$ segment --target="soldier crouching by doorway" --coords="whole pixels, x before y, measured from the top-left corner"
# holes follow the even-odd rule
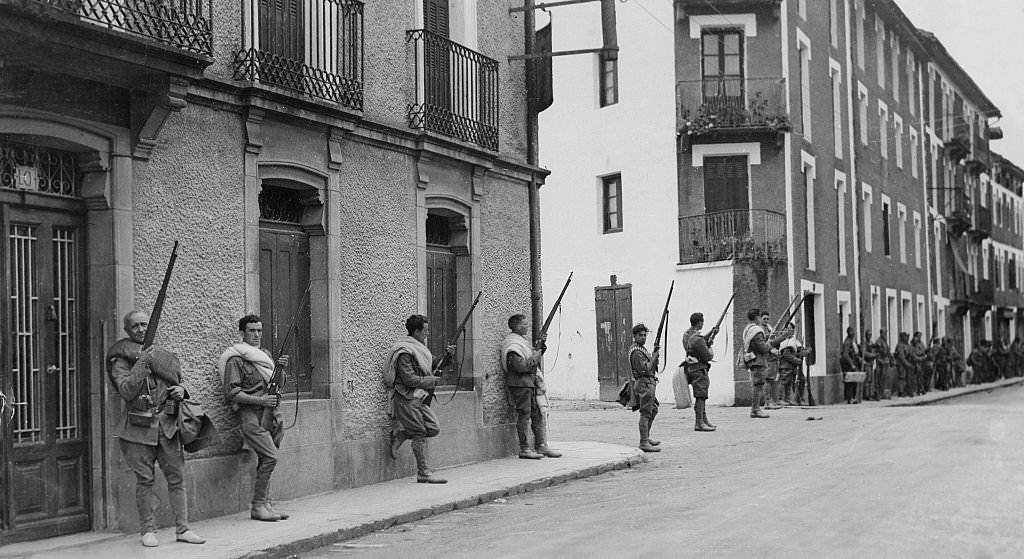
[[[169,500],[175,517],[176,541],[201,545],[207,541],[189,528],[187,498],[184,483],[184,453],[178,430],[179,401],[188,398],[188,392],[181,384],[181,371],[180,362],[175,354],[156,347],[142,349],[149,323],[149,314],[143,311],[133,310],[124,315],[124,330],[129,336],[116,342],[109,350],[106,358],[109,376],[118,393],[126,402],[124,423],[118,436],[124,460],[136,477],[136,503],[139,520],[142,546],[158,547],[155,513],[158,502],[154,493],[155,471],[154,465],[158,462],[167,482]]]
[[[508,319],[509,334],[501,342],[501,367],[506,376],[506,385],[509,391],[516,416],[517,435],[519,442],[519,458],[528,459],[539,459],[543,457],[559,458],[562,454],[550,448],[546,441],[546,420],[538,399],[538,390],[541,380],[538,376],[541,358],[546,348],[542,338],[539,349],[532,347],[529,340],[526,336],[529,331],[528,318],[522,314],[515,314]],[[534,449],[530,448],[528,437],[529,430],[534,434]]]
[[[268,521],[286,520],[290,515],[276,511],[270,497],[269,482],[277,463],[276,454],[283,438],[283,424],[279,410],[280,394],[270,394],[268,389],[276,367],[270,352],[261,346],[263,327],[260,317],[250,313],[238,320],[238,328],[243,340],[231,346],[219,357],[218,366],[224,386],[224,393],[233,410],[238,414],[243,439],[258,457],[250,515],[253,520]],[[282,368],[287,366],[289,356],[283,355],[277,362]],[[281,384],[285,381],[282,375]]]
[[[710,362],[715,358],[713,351],[707,342],[708,338],[713,339],[718,331],[717,327],[712,329],[706,337],[700,332],[704,325],[704,317],[702,313],[697,312],[690,315],[691,328],[684,333],[682,340],[687,357],[683,364],[688,383],[692,386],[694,400],[695,426],[694,431],[705,432],[715,431],[717,427],[709,422],[706,413],[706,402],[708,398]]]
[[[429,405],[439,378],[432,374],[435,367],[445,356],[434,358],[425,344],[429,336],[429,323],[427,317],[420,315],[412,315],[406,321],[407,335],[396,340],[389,350],[385,365],[384,381],[389,390],[389,414],[392,418],[390,452],[392,459],[397,459],[399,450],[405,440],[410,440],[417,465],[417,483],[443,484],[448,481],[435,475],[428,465],[426,439],[437,436],[440,432],[437,419]],[[454,354],[456,347],[452,344],[445,349],[448,355]]]
[[[648,329],[643,323],[639,323],[631,329],[634,343],[630,349],[629,358],[633,379],[633,394],[640,416],[638,424],[640,439],[639,448],[645,452],[660,452],[660,441],[650,438],[650,432],[655,418],[658,412],[659,403],[655,394],[660,353],[657,349],[652,355],[645,347]]]

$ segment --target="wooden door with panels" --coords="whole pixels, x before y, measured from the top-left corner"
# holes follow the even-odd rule
[[[9,542],[50,537],[89,529],[91,525],[88,399],[88,368],[83,358],[83,328],[85,312],[84,256],[85,230],[81,216],[58,210],[63,201],[51,200],[53,209],[27,208],[19,197],[0,188],[0,227],[3,232],[2,268],[0,287],[4,333],[0,349],[0,388],[13,405],[13,416],[6,413],[1,421],[3,501],[0,511],[2,541]]]

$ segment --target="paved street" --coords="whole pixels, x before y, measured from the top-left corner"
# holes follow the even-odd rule
[[[1024,557],[1024,450],[1019,433],[1024,432],[1024,387],[1019,385],[924,407],[843,406],[778,410],[767,420],[751,420],[743,408],[713,408],[708,412],[720,431],[706,434],[692,432],[692,412],[663,408],[652,434],[663,441],[664,451],[643,465],[436,516],[301,555],[305,558],[500,557]],[[636,443],[636,416],[619,408],[589,407],[577,410],[562,402],[552,414],[551,439]]]

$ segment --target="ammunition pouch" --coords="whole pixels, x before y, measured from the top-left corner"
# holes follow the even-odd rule
[[[129,424],[139,427],[151,427],[156,418],[156,414],[149,410],[128,410],[127,415]]]

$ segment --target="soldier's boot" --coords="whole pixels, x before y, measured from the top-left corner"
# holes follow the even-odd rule
[[[695,426],[695,431],[715,431],[718,427],[708,422],[706,411],[706,398],[698,398],[695,402],[695,413],[696,417],[695,421],[698,425]]]
[[[393,434],[389,445],[390,455],[393,460],[398,460],[399,449],[406,439],[405,432],[403,431],[399,431]]]
[[[254,493],[250,515],[251,519],[263,521],[276,521],[281,520],[281,516],[267,506],[269,495],[269,472],[261,472],[258,468],[254,484]]]
[[[268,486],[266,499],[265,503],[268,510],[273,513],[278,515],[280,518],[280,520],[286,520],[291,517],[289,514],[278,511],[277,512],[275,504],[270,496],[270,491]]]
[[[252,505],[250,517],[255,520],[271,522],[281,520],[281,516],[269,509],[266,502],[256,503],[255,501]]]
[[[546,457],[553,458],[557,458],[562,457],[562,453],[559,452],[550,448],[548,444],[542,439],[536,441],[535,446],[538,453]]]
[[[750,416],[752,418],[767,418],[771,417],[761,409],[760,401],[762,392],[761,387],[754,386],[752,389],[752,400]]]
[[[649,453],[662,451],[659,447],[651,444],[649,439],[650,423],[647,417],[641,416],[639,422],[640,440],[639,449]]]
[[[651,429],[653,428],[654,417],[651,417],[648,421],[648,443],[652,446],[660,446],[661,442],[662,441],[651,438],[649,434]]]
[[[417,483],[442,484],[448,483],[446,479],[436,476],[429,467],[426,455],[426,440],[422,438],[418,438],[412,440],[412,448],[417,464]]]

